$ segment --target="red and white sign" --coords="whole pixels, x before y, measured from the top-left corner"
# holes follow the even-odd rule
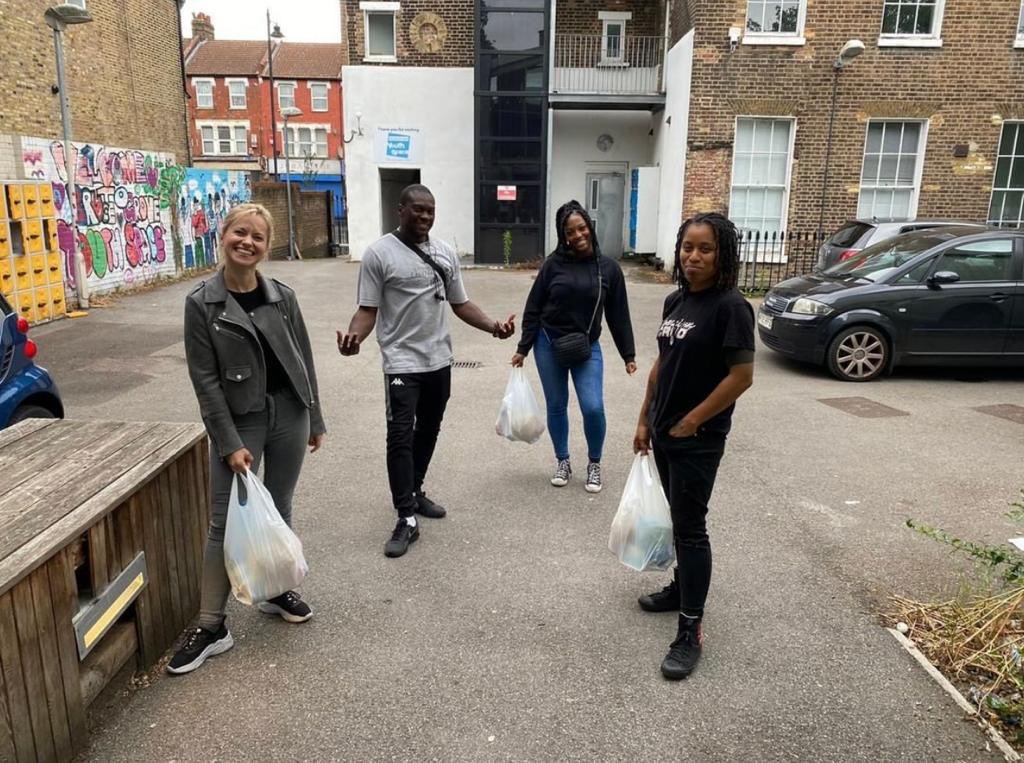
[[[517,186],[507,185],[499,185],[497,188],[497,201],[516,201],[517,197]]]

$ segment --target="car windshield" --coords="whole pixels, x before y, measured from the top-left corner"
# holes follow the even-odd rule
[[[952,236],[948,233],[931,230],[923,232],[913,232],[897,236],[866,248],[852,257],[825,270],[824,274],[831,277],[865,279],[871,281],[879,281],[899,268],[917,255],[948,240]]]

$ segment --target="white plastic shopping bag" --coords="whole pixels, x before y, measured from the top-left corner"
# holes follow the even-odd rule
[[[242,604],[250,605],[273,598],[299,586],[308,571],[301,542],[281,517],[270,494],[256,475],[248,471],[233,478],[224,537],[224,552],[225,564],[234,595]],[[243,504],[240,496],[239,481],[245,484],[245,499]]]
[[[671,513],[653,457],[649,455],[637,454],[627,479],[617,512],[612,522],[609,540],[609,548],[624,565],[638,571],[665,570],[671,566],[675,558]]]
[[[507,384],[495,428],[497,434],[511,441],[534,443],[544,434],[546,426],[544,416],[522,367],[514,367]]]

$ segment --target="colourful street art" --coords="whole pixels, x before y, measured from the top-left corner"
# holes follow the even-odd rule
[[[229,208],[252,197],[247,174],[243,172],[184,168],[176,164],[172,154],[75,143],[73,164],[76,184],[78,245],[83,253],[90,291],[98,294],[150,281],[161,276],[173,276],[179,268],[203,268],[216,264],[218,228]],[[37,138],[22,138],[22,156],[25,178],[51,182],[58,219],[58,242],[64,263],[65,283],[74,289],[72,206],[66,198],[66,168],[63,142]],[[175,238],[180,242],[181,250],[176,250]],[[177,236],[171,234],[177,221]]]
[[[185,268],[206,267],[216,263],[220,226],[228,211],[234,206],[252,200],[248,174],[244,172],[195,168],[189,168],[185,170],[178,198],[179,232],[184,253],[183,264]]]

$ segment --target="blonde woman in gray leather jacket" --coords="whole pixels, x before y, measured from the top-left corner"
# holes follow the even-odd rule
[[[269,252],[273,223],[270,213],[258,203],[234,206],[222,223],[219,249],[220,269],[190,293],[185,304],[185,349],[189,373],[211,443],[211,480],[212,510],[202,576],[200,618],[166,668],[172,674],[184,674],[199,668],[207,658],[231,649],[234,641],[225,624],[225,610],[231,587],[224,566],[223,539],[232,479],[236,473],[257,469],[265,459],[264,482],[285,522],[291,525],[292,498],[307,447],[313,453],[321,447],[325,433],[310,342],[294,291],[282,283],[259,273],[258,266]],[[264,613],[275,614],[292,623],[306,622],[313,612],[295,591],[290,591],[258,606]]]

